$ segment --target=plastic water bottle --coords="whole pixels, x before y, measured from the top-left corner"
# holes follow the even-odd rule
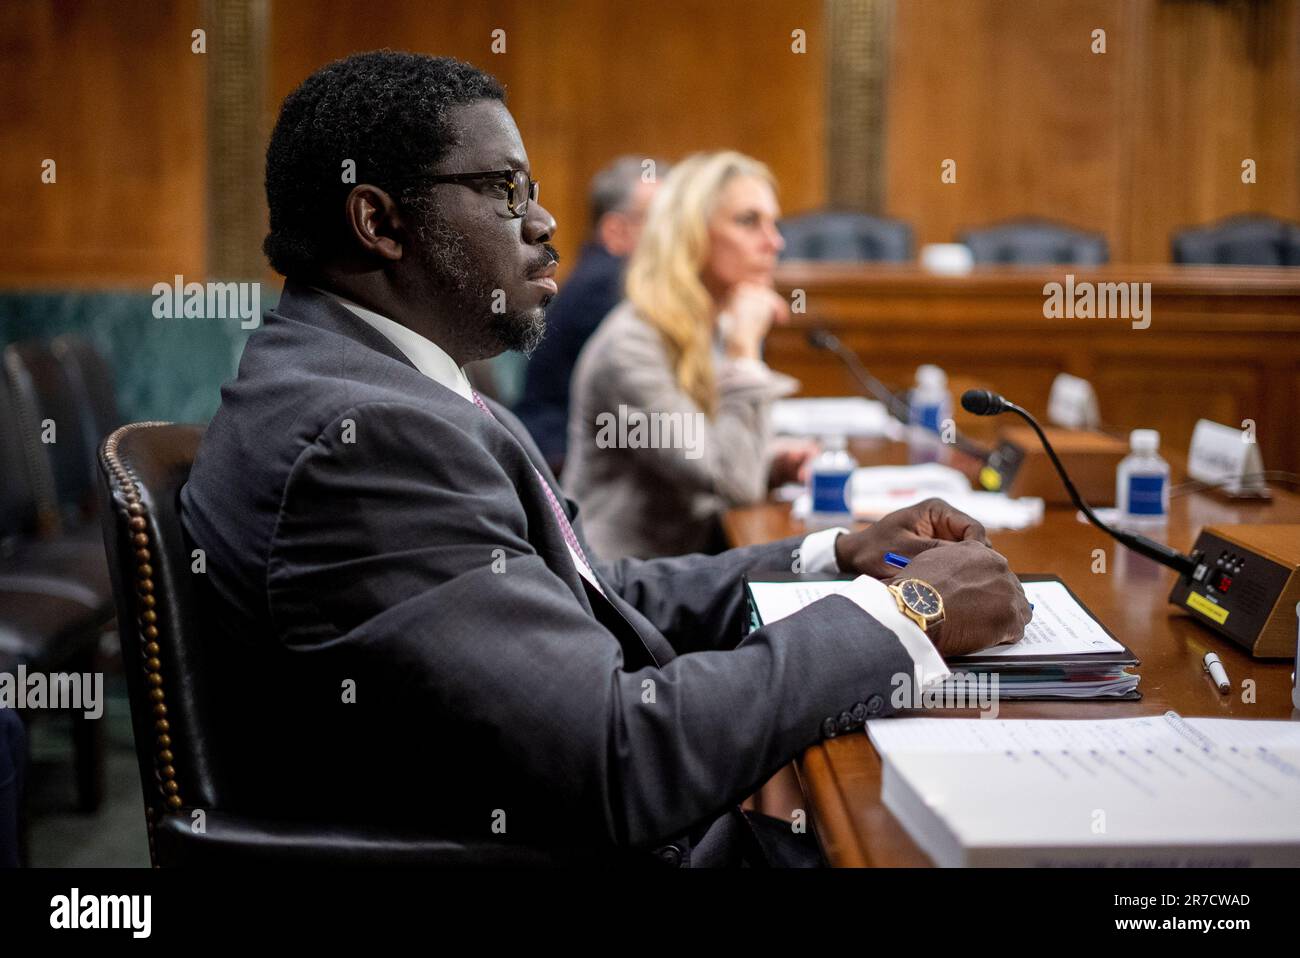
[[[1164,524],[1168,519],[1170,466],[1158,453],[1160,437],[1157,430],[1139,429],[1130,433],[1130,454],[1121,461],[1117,469],[1116,504],[1121,522],[1128,526],[1151,526]]]
[[[951,416],[951,401],[946,374],[942,368],[927,364],[917,368],[915,383],[910,395],[909,438],[909,459],[912,463],[937,461],[941,457],[942,445],[940,435],[945,423]]]
[[[824,438],[822,452],[813,460],[810,469],[810,523],[832,525],[850,520],[852,516],[851,491],[851,478],[858,464],[852,455],[848,452],[846,439],[842,434]]]

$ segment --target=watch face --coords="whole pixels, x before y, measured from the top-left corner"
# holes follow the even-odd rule
[[[901,584],[900,589],[905,604],[913,611],[925,617],[937,615],[940,610],[940,601],[936,592],[927,585],[917,580],[908,580]]]

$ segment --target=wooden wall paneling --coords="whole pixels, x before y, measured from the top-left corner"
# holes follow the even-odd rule
[[[149,285],[177,274],[202,275],[204,267],[205,84],[203,55],[191,53],[191,30],[203,26],[198,0],[94,2],[90,0],[9,0],[0,7],[0,179],[6,191],[0,211],[0,227],[10,239],[0,269],[0,285],[31,288],[116,285]],[[56,183],[41,182],[42,160],[55,160]]]
[[[1126,57],[1122,6],[1106,0],[1042,0],[1029,4],[986,0],[908,0],[896,10],[890,75],[887,162],[890,214],[915,224],[918,244],[954,241],[962,230],[1014,217],[1041,215],[1107,234],[1115,245],[1123,213],[1119,174],[1123,142],[1120,119]],[[1109,49],[1101,55],[1090,53],[1092,29],[1107,29]],[[941,183],[941,162],[956,160],[957,183]],[[1125,249],[1113,250],[1113,259],[1124,259]]]
[[[1161,262],[1170,259],[1170,235],[1178,229],[1205,224],[1228,215],[1256,211],[1300,221],[1300,2],[1290,0],[1220,3],[1147,1],[1131,5],[1145,54],[1131,60],[1125,152],[1131,163],[1131,174],[1123,183],[1127,233],[1124,245],[1133,261]],[[1255,159],[1257,183],[1242,183],[1242,160]]]
[[[273,6],[271,111],[293,86],[323,62],[356,51],[385,46],[459,57],[495,74],[507,84],[509,105],[519,125],[535,175],[542,181],[541,199],[560,224],[556,240],[567,270],[587,232],[587,186],[593,173],[624,152],[673,159],[699,149],[736,148],[770,164],[781,186],[780,200],[788,212],[825,204],[824,91],[826,44],[822,4],[816,0],[756,0],[748,3],[677,0],[656,4],[611,4],[597,0],[563,0],[543,5],[505,0],[472,6],[404,0],[385,5],[385,18],[374,18],[367,6],[339,0],[314,3],[277,3]],[[807,53],[791,52],[791,32],[798,27],[807,33]],[[490,48],[493,29],[505,29],[506,53],[494,54]]]
[[[1239,212],[1254,211],[1300,220],[1300,1],[1214,2],[1210,0],[1039,0],[1031,4],[999,0],[911,0],[898,4],[892,47],[886,154],[890,213],[913,222],[920,243],[954,240],[962,229],[1020,215],[1041,215],[1107,234],[1113,262],[1168,262],[1170,233]],[[938,164],[947,157],[958,161],[957,184],[941,184]],[[1241,183],[1241,161],[1256,160],[1258,182]],[[1106,30],[1107,52],[1091,53],[1091,30]]]

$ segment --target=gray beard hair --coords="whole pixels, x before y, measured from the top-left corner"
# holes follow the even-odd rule
[[[528,356],[538,347],[546,330],[545,312],[540,306],[529,309],[497,312],[492,309],[495,290],[486,280],[468,253],[465,237],[433,210],[415,211],[420,223],[415,232],[420,245],[416,255],[438,291],[464,320],[462,339],[470,354],[489,358],[507,350],[516,350]]]

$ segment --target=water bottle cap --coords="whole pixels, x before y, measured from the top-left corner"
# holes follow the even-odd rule
[[[842,434],[828,434],[822,438],[822,445],[825,450],[830,451],[841,451],[847,449],[847,438]]]
[[[916,372],[916,380],[918,384],[941,387],[947,386],[947,379],[945,371],[936,365],[926,364],[919,367]]]
[[[1136,429],[1130,433],[1130,448],[1136,452],[1155,452],[1159,449],[1160,436],[1158,430],[1146,429]]]

